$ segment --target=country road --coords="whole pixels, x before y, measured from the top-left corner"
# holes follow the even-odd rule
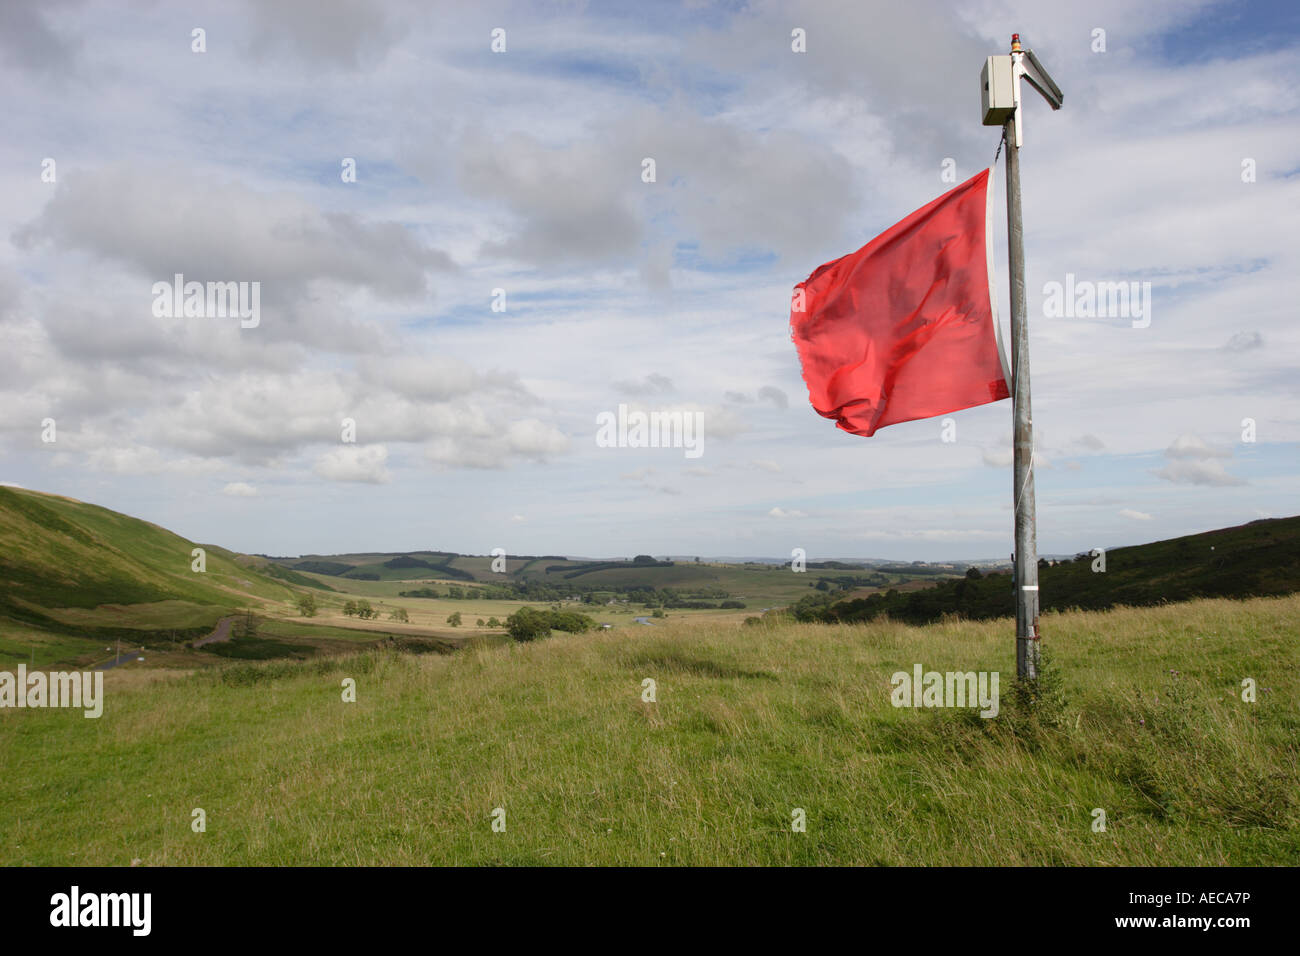
[[[231,628],[236,616],[228,616],[220,619],[215,629],[208,635],[195,641],[192,646],[197,649],[208,644],[227,641],[231,639]]]
[[[230,640],[232,636],[231,629],[236,616],[228,616],[220,619],[212,632],[194,642],[193,647],[198,648],[208,644],[222,642]],[[139,652],[123,652],[107,662],[94,666],[95,670],[105,671],[137,659]]]

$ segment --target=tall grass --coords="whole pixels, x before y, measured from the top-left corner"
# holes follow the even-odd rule
[[[1297,676],[1300,596],[1245,601],[1207,600],[1166,607],[1047,615],[1042,626],[1058,685],[1048,702],[1029,709],[1011,693],[1015,646],[1010,622],[741,627],[680,620],[655,629],[557,636],[532,644],[473,648],[450,656],[369,654],[293,663],[242,664],[186,677],[109,672],[104,718],[87,721],[78,712],[0,711],[0,845],[7,864],[149,864],[873,864],[1294,865],[1300,861]],[[890,674],[919,662],[928,670],[999,670],[1003,712],[991,721],[961,711],[894,709]],[[1259,684],[1258,702],[1242,702],[1241,681],[1249,676]],[[356,680],[357,703],[341,701],[342,679]],[[207,832],[191,831],[191,810],[206,810]],[[657,702],[642,701],[644,678],[657,682]],[[791,830],[795,808],[806,811],[807,833]],[[491,813],[505,808],[506,832],[493,832]],[[1106,832],[1093,832],[1094,808],[1106,811]]]

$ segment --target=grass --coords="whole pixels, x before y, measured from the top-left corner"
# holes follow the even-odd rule
[[[252,660],[266,660],[278,658],[287,658],[296,659],[309,656],[314,652],[314,648],[303,644],[293,644],[275,640],[264,636],[235,637],[228,641],[207,645],[208,652],[227,659]]]
[[[194,543],[147,522],[92,505],[53,495],[5,487],[0,488],[0,639],[20,638],[27,629],[38,629],[77,638],[119,636],[124,629],[197,629],[219,617],[225,606],[249,603],[288,602],[295,594],[282,583],[258,572],[238,555],[212,545],[205,545],[206,569],[202,574],[191,570]]]
[[[193,543],[149,522],[54,494],[0,487],[0,667],[26,662],[45,667],[86,666],[104,659],[106,647],[121,641],[153,650],[148,664],[187,668],[203,663],[174,652],[174,647],[206,635],[223,616],[247,608],[277,622],[273,641],[257,652],[299,657],[325,648],[325,641],[373,642],[391,635],[457,643],[500,635],[502,628],[477,627],[477,620],[504,619],[527,604],[544,605],[544,600],[465,600],[402,598],[399,591],[419,588],[428,579],[442,579],[447,569],[385,567],[392,555],[346,555],[306,559],[310,566],[375,566],[388,580],[370,582],[298,571],[261,556],[241,555],[207,544],[205,572],[191,570]],[[589,580],[608,574],[623,584],[725,586],[758,612],[807,592],[805,576],[753,569],[682,563],[673,567],[591,573]],[[453,575],[500,583],[487,556],[452,559]],[[616,626],[633,626],[632,616],[647,613],[641,606],[583,606],[581,610]],[[670,609],[670,619],[699,618],[721,624],[738,623],[750,610]],[[582,563],[540,558],[513,562],[516,578],[528,567],[545,578],[545,566],[561,565],[555,579]],[[381,613],[377,621],[361,622],[341,614],[349,599],[369,599]],[[318,617],[297,623],[296,600],[309,588],[321,609]],[[408,612],[409,625],[390,621],[388,615],[398,607]],[[445,555],[412,554],[434,563],[448,560]],[[450,626],[448,616],[459,611],[463,626]]]
[[[300,662],[237,663],[188,676],[160,671],[108,672],[105,715],[96,721],[68,711],[0,710],[0,843],[8,864],[395,864],[914,864],[1259,865],[1300,863],[1297,678],[1300,596],[1239,601],[1216,599],[1155,608],[1049,614],[1042,626],[1061,686],[1054,704],[1029,711],[1010,690],[1014,651],[1010,621],[745,627],[680,617],[653,629],[565,635],[526,645],[479,646],[449,655],[369,653]],[[1002,673],[1002,713],[988,722],[963,711],[894,709],[889,675],[919,662],[928,670],[996,670]],[[1259,683],[1258,703],[1243,703],[1239,687],[1246,676]],[[195,806],[207,811],[207,832],[189,829]],[[807,833],[791,832],[793,809],[807,811]],[[342,702],[341,681],[356,680],[357,703]],[[1093,807],[1106,810],[1107,832],[1092,832]],[[657,703],[641,700],[643,679],[657,681]],[[491,813],[505,807],[507,832],[492,832]]]

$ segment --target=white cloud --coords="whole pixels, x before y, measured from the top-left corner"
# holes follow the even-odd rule
[[[29,248],[47,240],[63,251],[80,250],[127,266],[149,280],[141,289],[142,311],[153,303],[147,287],[155,281],[170,281],[176,272],[199,281],[261,281],[265,312],[290,295],[302,295],[302,283],[320,279],[339,286],[365,287],[387,298],[421,295],[427,291],[426,271],[452,269],[450,257],[421,243],[418,234],[395,221],[370,222],[351,212],[327,211],[289,192],[265,193],[227,179],[225,175],[196,169],[119,164],[71,175],[57,185],[39,216],[16,233],[17,242]]]
[[[624,394],[632,396],[658,395],[674,391],[672,380],[662,374],[652,373],[639,381],[620,381],[614,383],[614,388]]]
[[[285,32],[313,3],[214,6],[206,57],[189,54],[183,15],[92,2],[0,12],[0,70],[11,93],[0,264],[0,331],[5,343],[0,452],[15,479],[180,519],[187,532],[264,551],[378,547],[429,511],[429,489],[459,505],[431,533],[480,552],[479,528],[514,512],[530,516],[519,543],[534,552],[602,552],[615,540],[658,553],[789,553],[769,502],[807,516],[809,550],[856,552],[869,540],[919,559],[943,545],[996,557],[1008,551],[1009,403],[959,411],[960,442],[941,446],[934,421],[893,425],[870,440],[847,436],[811,412],[786,326],[791,285],[938,195],[940,161],[952,156],[962,178],[988,165],[999,131],[978,126],[968,94],[985,55],[1002,50],[1019,14],[1006,0],[971,7],[925,0],[899,7],[766,0],[705,10],[688,3],[649,21],[600,4],[446,10],[432,21],[407,2],[330,0],[315,21]],[[1068,108],[1055,114],[1034,103],[1024,189],[1041,539],[1081,550],[1093,537],[1131,533],[1122,504],[1153,516],[1143,534],[1169,536],[1292,509],[1297,470],[1287,445],[1300,440],[1299,335],[1291,311],[1300,291],[1300,262],[1287,216],[1300,186],[1300,49],[1267,9],[1244,23],[1200,2],[1101,3],[1037,10],[1025,36],[1067,87]],[[598,454],[591,440],[593,410],[608,408],[613,394],[705,412],[705,468],[677,459]],[[262,281],[262,325],[153,319],[149,285],[178,271],[190,278]],[[1152,326],[1041,317],[1041,284],[1073,271],[1080,279],[1153,281]],[[187,477],[232,475],[290,490],[303,507],[254,521],[185,511]],[[382,462],[336,452],[343,417],[356,419],[359,443],[386,449]],[[508,13],[511,53],[485,52],[490,11]],[[923,44],[941,68],[916,73],[902,36]],[[1089,30],[1113,19],[1108,54],[1088,52]],[[58,183],[39,183],[31,157],[58,157]],[[1232,454],[1244,416],[1258,421],[1259,442]],[[792,22],[809,29],[809,54],[786,54]],[[57,418],[58,446],[42,445],[32,423]],[[383,497],[331,483],[389,480]],[[343,156],[358,158],[359,182],[339,180]],[[864,517],[846,505],[865,496],[885,507]],[[652,460],[659,472],[635,482],[617,479]],[[1243,154],[1258,160],[1257,182],[1240,181]],[[1006,221],[994,217],[994,246],[1003,263]],[[640,181],[643,157],[657,159],[657,183]],[[508,311],[490,311],[495,287],[509,291]],[[1005,270],[995,288],[1006,317]]]
[[[482,469],[496,469],[504,467],[514,458],[543,462],[567,452],[571,445],[569,438],[553,426],[534,419],[524,419],[486,433],[451,436],[436,438],[426,446],[425,453],[428,460],[438,465]]]
[[[1175,483],[1224,487],[1244,485],[1246,481],[1227,472],[1222,462],[1211,460],[1199,461],[1177,460],[1154,472],[1158,477]]]
[[[791,509],[787,510],[779,507],[774,507],[767,513],[771,517],[780,519],[793,518],[802,518],[807,516],[805,512],[799,510]]]
[[[232,482],[226,484],[222,490],[223,495],[238,497],[254,497],[258,496],[258,490],[253,486],[244,482]]]
[[[379,484],[386,483],[391,479],[387,469],[388,451],[384,445],[352,445],[348,444],[326,452],[317,459],[314,470],[317,475],[330,481],[374,483]]]
[[[1231,452],[1212,448],[1196,435],[1184,434],[1175,439],[1164,452],[1166,456],[1173,459],[1188,459],[1231,458]]]
[[[1232,451],[1212,448],[1196,435],[1185,434],[1178,437],[1165,451],[1165,456],[1171,460],[1164,468],[1153,471],[1156,476],[1174,483],[1226,487],[1246,484],[1245,480],[1227,472],[1221,459],[1232,458]]]

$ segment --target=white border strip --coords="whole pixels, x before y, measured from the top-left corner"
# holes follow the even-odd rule
[[[998,315],[996,275],[993,251],[992,211],[995,174],[993,166],[990,166],[986,190],[985,233],[988,286],[992,319],[995,329],[998,353],[1008,391],[1013,393],[1013,382],[1006,356],[1001,327]]]

